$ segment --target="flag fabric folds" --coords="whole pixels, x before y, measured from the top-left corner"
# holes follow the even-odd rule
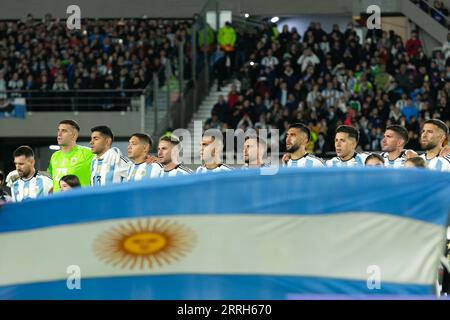
[[[129,183],[93,189],[87,188],[17,204],[8,204],[0,208],[0,299],[287,299],[304,295],[432,295],[440,258],[443,254],[450,207],[450,174],[420,170],[364,168],[348,169],[321,168],[317,169],[282,168],[276,175],[261,175],[259,170],[246,170],[204,175],[195,175]]]

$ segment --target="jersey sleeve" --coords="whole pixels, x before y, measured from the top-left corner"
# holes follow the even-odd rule
[[[49,194],[53,187],[53,180],[49,178],[45,177],[43,179],[43,189],[44,187],[43,193],[44,195],[48,195]]]
[[[16,182],[12,184],[11,189],[11,194],[12,200],[13,202],[17,202],[17,198],[16,198],[18,186],[17,182]]]
[[[115,158],[116,156],[115,163],[115,170],[116,170],[115,174],[119,175],[121,177],[121,181],[126,181],[128,177],[128,173],[131,166],[131,161],[121,154],[120,150],[116,148],[115,149],[116,153]]]
[[[53,178],[53,168],[52,166],[53,154],[50,159],[47,171],[52,178]]]
[[[155,178],[161,177],[163,171],[163,167],[159,164],[157,163],[153,163],[148,165],[148,178],[152,179]]]

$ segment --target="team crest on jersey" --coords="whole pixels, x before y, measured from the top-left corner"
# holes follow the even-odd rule
[[[71,165],[75,165],[77,161],[77,158],[76,157],[72,157],[70,161]]]
[[[181,224],[167,220],[155,219],[147,219],[145,220],[132,220],[126,223],[121,224],[106,231],[97,237],[94,243],[94,252],[97,257],[104,262],[123,269],[141,269],[139,270],[151,269],[156,266],[161,267],[165,264],[169,264],[180,259],[189,253],[192,249],[196,242],[196,236],[193,231]]]

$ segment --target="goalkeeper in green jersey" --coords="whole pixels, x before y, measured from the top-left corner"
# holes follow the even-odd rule
[[[95,155],[91,151],[89,148],[83,147],[76,144],[80,129],[79,125],[73,120],[63,120],[58,124],[57,135],[57,142],[61,149],[53,154],[50,160],[48,171],[53,180],[53,192],[60,192],[59,180],[66,175],[74,175],[78,177],[82,186],[90,186],[91,162]]]

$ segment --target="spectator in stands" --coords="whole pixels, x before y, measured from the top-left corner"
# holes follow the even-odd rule
[[[412,58],[416,57],[418,54],[418,49],[421,48],[422,48],[422,44],[420,40],[419,38],[418,40],[418,32],[416,31],[412,31],[411,36],[411,38],[406,42],[406,46],[405,46],[408,56]]]
[[[450,31],[447,35],[447,39],[444,43],[442,49],[441,49],[443,53],[446,60],[448,60],[450,57]]]
[[[445,17],[449,15],[448,9],[444,6],[443,2],[438,0],[435,0],[433,3],[433,9],[431,13],[432,17],[437,21],[442,24],[445,25]]]
[[[402,115],[405,117],[407,125],[408,123],[409,125],[411,118],[412,117],[417,118],[418,114],[418,111],[416,106],[413,102],[411,98],[408,98],[405,106],[401,111]]]
[[[311,65],[314,67],[320,63],[320,61],[318,57],[314,54],[310,48],[307,48],[304,53],[304,54],[301,55],[297,61],[297,64],[300,65],[301,69],[301,72],[305,72],[306,68]]]
[[[235,68],[234,61],[235,53],[236,35],[236,31],[228,20],[223,27],[219,29],[217,36],[217,41],[220,46],[221,50],[225,53],[226,57],[225,61],[228,73],[227,74],[227,78],[231,77],[234,66]]]
[[[43,20],[36,21],[29,15],[26,21],[10,21],[0,25],[0,42],[5,44],[0,63],[0,68],[6,88],[10,90],[31,89],[41,90],[41,92],[27,94],[28,98],[38,97],[44,100],[39,107],[43,111],[48,104],[49,90],[86,89],[110,89],[145,88],[152,77],[152,72],[158,71],[160,67],[166,68],[169,76],[174,73],[172,63],[179,52],[173,49],[183,40],[189,37],[186,31],[189,27],[190,21],[165,21],[124,19],[102,20],[86,20],[81,31],[66,32],[65,21],[56,20],[49,16]],[[0,91],[3,90],[0,79]],[[98,109],[104,103],[98,103]]]

